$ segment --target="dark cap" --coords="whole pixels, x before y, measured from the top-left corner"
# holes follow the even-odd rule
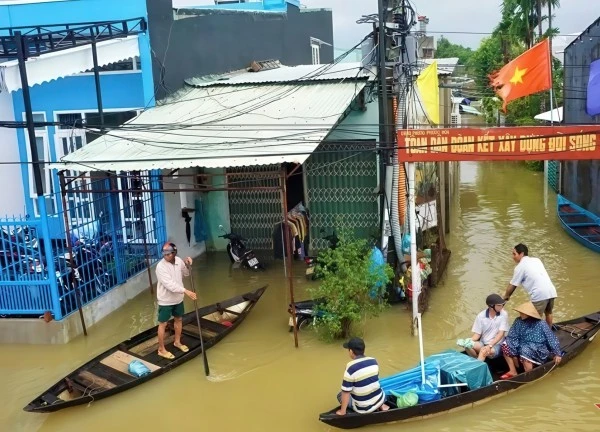
[[[496,305],[504,305],[506,302],[501,296],[495,293],[487,296],[486,300],[486,304],[490,307],[492,307]]]
[[[357,352],[362,353],[365,351],[365,344],[362,338],[354,337],[349,340],[349,341],[344,343],[343,346],[344,348],[352,350],[353,352]]]

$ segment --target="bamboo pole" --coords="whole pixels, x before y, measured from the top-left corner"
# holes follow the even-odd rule
[[[287,217],[287,189],[286,184],[287,176],[284,168],[283,170],[282,168],[280,178],[281,183],[282,207],[282,222],[284,226],[283,232],[284,236],[282,240],[285,248],[284,259],[284,266],[285,266],[288,283],[293,323],[294,341],[296,349],[298,346],[298,338],[297,319],[294,304],[294,295],[292,265],[292,251],[290,239],[290,230],[288,224],[286,223]]]

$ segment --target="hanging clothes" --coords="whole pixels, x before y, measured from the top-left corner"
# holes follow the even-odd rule
[[[303,260],[308,253],[309,229],[309,224],[308,211],[301,202],[287,213],[285,220],[276,224],[273,231],[273,245],[275,258],[282,258],[287,255],[286,248],[287,242],[283,241],[286,225],[288,228],[289,236],[288,240],[292,246],[293,254],[295,259]]]

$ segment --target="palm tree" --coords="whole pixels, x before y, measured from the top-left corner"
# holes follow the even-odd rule
[[[545,6],[556,8],[560,6],[560,0],[504,0],[502,6],[503,21],[509,25],[512,34],[518,37],[525,45],[527,49],[531,48],[535,42],[535,28],[538,27],[538,36],[540,39],[544,36],[542,26],[543,21],[549,18],[543,14],[542,9]]]

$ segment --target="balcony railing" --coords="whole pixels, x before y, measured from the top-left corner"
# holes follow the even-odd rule
[[[25,58],[34,57],[47,53],[59,51],[87,44],[125,37],[146,31],[147,25],[144,18],[135,18],[135,19],[105,22],[48,25],[4,28],[0,28],[0,43],[0,59],[17,59],[17,49],[15,32],[21,32],[25,48]]]

